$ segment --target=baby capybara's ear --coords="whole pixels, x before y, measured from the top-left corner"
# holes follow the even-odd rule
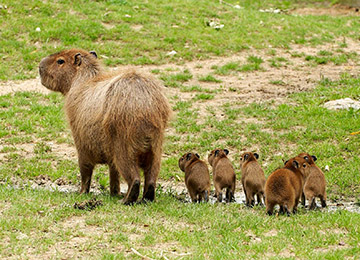
[[[186,157],[187,160],[191,159],[192,155],[192,153],[188,153]]]
[[[225,149],[222,151],[224,151],[227,156],[229,154],[229,150]]]
[[[199,158],[200,159],[199,153],[198,155],[196,152],[195,156]]]
[[[245,154],[244,157],[244,161],[245,161],[249,158],[249,154]]]
[[[253,154],[256,159],[260,158],[258,157],[260,156],[256,153]]]
[[[310,156],[313,158],[314,162],[318,159],[317,158],[315,155]]]
[[[92,54],[96,59],[98,57],[96,52],[94,51],[91,51],[88,53]]]
[[[80,66],[82,62],[82,58],[80,53],[76,53],[74,56],[74,65],[76,65]]]
[[[214,155],[217,156],[218,155],[220,151],[218,150],[216,150]]]
[[[292,162],[292,166],[296,169],[300,168],[299,167],[299,163],[295,160]]]

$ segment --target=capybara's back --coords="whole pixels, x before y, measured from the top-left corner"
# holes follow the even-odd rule
[[[280,207],[280,212],[286,212],[289,216],[291,213],[296,213],[297,207],[302,191],[305,179],[309,172],[309,165],[306,160],[300,157],[294,157],[286,162],[284,168],[279,169],[274,171],[268,178],[265,185],[265,192],[266,212],[270,215],[274,214],[273,213],[274,206],[278,204]]]
[[[257,197],[258,205],[261,205],[264,194],[264,188],[266,180],[264,173],[260,165],[257,160],[259,157],[258,153],[246,152],[241,155],[240,159],[240,163],[242,175],[241,180],[246,198],[246,206],[253,206],[255,202],[255,194]]]
[[[185,153],[179,160],[179,166],[182,171],[185,172],[185,183],[193,203],[194,202],[200,202],[203,200],[207,202],[209,198],[210,190],[210,177],[208,168],[205,162],[201,160],[199,155],[195,153]]]
[[[171,112],[168,102],[162,92],[162,86],[150,76],[141,74],[131,69],[121,73],[105,73],[96,58],[96,53],[73,49],[57,53],[42,60],[39,67],[41,78],[43,85],[52,90],[62,92],[65,96],[65,109],[70,125],[78,152],[80,169],[82,178],[82,185],[81,192],[88,192],[93,168],[98,163],[108,163],[110,170],[110,184],[111,194],[115,195],[120,193],[120,185],[119,174],[121,174],[128,183],[128,190],[124,203],[132,203],[136,201],[139,195],[140,181],[139,167],[143,169],[145,178],[144,193],[144,199],[152,201],[155,195],[156,180],[159,172],[164,131]]]
[[[222,200],[222,190],[226,187],[226,198],[227,202],[235,201],[234,200],[236,181],[236,177],[234,169],[231,162],[228,158],[229,151],[226,149],[213,149],[208,156],[208,163],[212,166],[213,172],[213,181],[215,189],[215,195],[220,203]]]
[[[310,167],[310,172],[305,182],[303,190],[305,198],[309,201],[309,209],[316,209],[316,202],[315,200],[317,196],[320,199],[322,207],[326,207],[326,197],[327,199],[326,190],[326,181],[324,173],[321,170],[315,163],[316,159],[317,160],[316,156],[305,153],[300,153],[298,156],[303,158],[309,163]],[[305,199],[303,199],[303,204],[305,207]]]

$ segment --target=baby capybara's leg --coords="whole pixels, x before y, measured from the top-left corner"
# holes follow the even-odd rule
[[[110,164],[109,163],[110,179],[110,193],[112,196],[116,196],[120,194],[120,175],[118,171],[117,170],[114,165]]]
[[[80,193],[89,193],[91,181],[92,173],[93,173],[94,165],[91,164],[80,159],[79,158],[79,163],[81,178],[81,188]]]
[[[145,180],[144,185],[143,200],[152,201],[155,199],[155,195],[156,181],[160,170],[161,160],[161,149],[158,149],[158,151],[153,151],[148,153],[146,157],[147,157],[145,161],[144,174]]]
[[[222,202],[222,195],[223,197],[222,192],[222,190],[219,184],[218,183],[214,183],[215,190],[215,194],[217,198],[217,199],[218,202]]]

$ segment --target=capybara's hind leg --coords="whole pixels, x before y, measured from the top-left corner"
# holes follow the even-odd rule
[[[160,151],[156,151],[149,153],[146,157],[145,161],[144,174],[145,180],[144,185],[143,200],[149,201],[153,201],[155,198],[156,181],[160,170],[161,158],[161,149]]]
[[[266,204],[266,213],[271,216],[272,214],[273,216],[273,210],[275,205],[274,204],[267,201]]]
[[[324,196],[320,195],[319,198],[320,196],[321,204],[323,208],[327,206],[326,203],[326,195]]]
[[[223,194],[222,196],[222,191],[218,183],[214,183],[215,188],[215,192],[217,199],[218,202],[222,202],[222,198]]]
[[[312,210],[314,210],[316,207],[316,203],[315,199],[317,198],[313,197],[309,199],[309,203],[310,205],[309,209]]]
[[[118,171],[117,170],[114,165],[110,164],[109,166],[110,176],[110,193],[112,196],[116,196],[120,194],[120,175]]]
[[[134,203],[138,198],[140,191],[140,177],[139,170],[136,164],[136,160],[132,160],[129,158],[124,159],[126,160],[120,161],[115,161],[115,164],[124,178],[128,185],[128,190],[123,201],[124,204],[128,205]]]
[[[263,199],[263,193],[259,192],[257,195],[257,205],[260,206],[264,206],[263,201],[262,197]]]
[[[81,178],[81,188],[80,193],[89,193],[90,189],[91,180],[93,171],[94,165],[87,163],[85,163],[80,160],[79,161],[80,170]]]

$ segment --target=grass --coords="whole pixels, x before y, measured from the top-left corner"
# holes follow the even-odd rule
[[[239,4],[243,9],[237,9],[214,0],[191,2],[181,0],[171,1],[160,0],[147,2],[139,1],[92,1],[82,0],[75,3],[68,0],[57,2],[30,1],[22,0],[16,1],[6,0],[1,3],[8,8],[1,8],[1,39],[0,43],[1,51],[0,80],[33,78],[37,73],[36,69],[41,58],[61,49],[75,47],[96,51],[108,66],[114,66],[122,64],[157,64],[204,59],[210,56],[225,56],[251,48],[266,48],[270,45],[274,48],[290,48],[289,44],[299,44],[320,45],[345,36],[356,39],[359,33],[360,23],[354,22],[348,25],[353,17],[307,16],[296,16],[281,14],[262,13],[257,10],[272,7],[290,9],[299,4],[296,0],[285,1],[271,0],[265,2],[260,0],[227,0],[232,4]],[[206,21],[213,18],[218,19],[225,27],[217,31],[206,25]],[[178,53],[173,56],[165,55],[174,50]],[[311,4],[316,1],[304,1]]]
[[[355,198],[358,205],[360,169],[359,135],[350,136],[351,132],[359,131],[360,111],[329,111],[322,106],[326,101],[348,97],[360,100],[360,78],[345,73],[337,80],[322,78],[314,89],[290,95],[280,104],[270,100],[249,104],[247,100],[218,98],[230,92],[237,97],[242,80],[230,86],[224,81],[227,75],[238,75],[254,72],[261,77],[265,64],[279,71],[297,58],[311,66],[351,64],[358,64],[358,54],[344,51],[348,38],[358,39],[360,25],[354,16],[297,16],[282,14],[261,13],[257,10],[274,7],[286,10],[300,5],[319,6],[319,2],[230,0],[225,2],[242,6],[240,10],[216,1],[130,1],[120,0],[98,1],[6,1],[2,2],[8,7],[0,9],[1,47],[0,81],[31,78],[37,76],[37,65],[42,57],[63,48],[78,47],[96,51],[107,66],[116,66],[122,64],[181,64],[193,60],[202,60],[215,55],[223,57],[246,51],[250,48],[264,49],[268,56],[246,55],[245,62],[235,61],[213,66],[211,72],[199,76],[191,70],[160,66],[150,71],[168,87],[174,116],[166,133],[159,183],[170,183],[172,188],[157,187],[156,203],[123,206],[120,200],[109,196],[109,180],[107,166],[96,166],[92,182],[99,194],[81,195],[75,192],[46,191],[46,185],[33,185],[43,177],[57,185],[59,181],[79,187],[80,179],[75,149],[63,110],[63,96],[53,93],[46,95],[33,92],[17,92],[0,96],[0,257],[5,258],[38,259],[47,258],[143,259],[147,257],[155,259],[277,259],[282,258],[333,259],[356,258],[359,254],[359,214],[343,210],[319,210],[311,212],[302,208],[294,217],[266,216],[263,207],[246,208],[241,204],[198,204],[184,203],[174,189],[184,187],[184,173],[178,168],[178,159],[184,152],[195,151],[205,160],[209,151],[219,146],[230,150],[229,156],[240,180],[239,155],[246,150],[257,151],[266,176],[282,165],[283,161],[303,151],[316,155],[320,169],[330,168],[326,173],[328,198],[331,203]],[[76,210],[73,205],[92,199],[102,200],[102,205],[92,210]],[[317,46],[318,52],[313,54],[291,50],[293,44],[305,46]],[[218,31],[205,24],[213,18],[225,26]],[[287,78],[269,80],[269,84],[287,86]],[[321,45],[334,41],[339,42],[338,49],[325,49]],[[290,57],[285,58],[278,54],[288,49]],[[165,55],[173,49],[178,53],[173,56]],[[196,69],[205,69],[206,65],[196,65]],[[138,256],[135,250],[145,257]]]

